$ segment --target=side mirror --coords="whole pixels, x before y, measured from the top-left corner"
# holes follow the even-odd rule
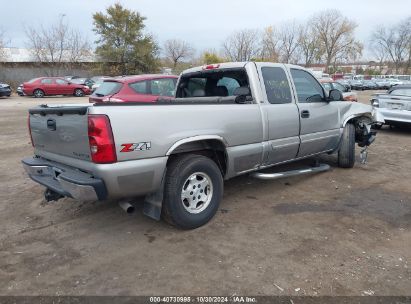
[[[329,95],[329,101],[343,101],[343,93],[342,95],[341,91],[335,89],[331,89],[333,90],[330,90]]]

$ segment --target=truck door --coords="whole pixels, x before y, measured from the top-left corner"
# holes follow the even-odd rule
[[[257,64],[259,71],[260,77],[263,81],[261,83],[263,94],[265,98],[265,102],[260,105],[263,113],[263,118],[266,122],[266,134],[265,143],[268,143],[265,148],[265,152],[263,165],[267,165],[279,163],[296,158],[300,144],[299,131],[299,114],[297,106],[292,96],[290,83],[283,65],[279,64],[268,64],[264,63],[263,65]]]
[[[298,101],[297,104],[299,109],[300,121],[300,136],[301,142],[298,157],[303,157],[318,153],[332,150],[337,147],[340,136],[340,123],[338,102],[327,102],[324,90],[320,83],[308,72],[304,70],[296,68],[291,68],[291,74],[295,88]]]

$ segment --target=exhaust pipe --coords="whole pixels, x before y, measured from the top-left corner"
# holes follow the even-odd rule
[[[54,201],[56,201],[64,197],[64,196],[48,188],[47,188],[44,193],[44,197],[47,202]]]
[[[121,208],[128,214],[129,214],[133,213],[135,209],[133,205],[132,205],[127,201],[119,201],[118,203]]]

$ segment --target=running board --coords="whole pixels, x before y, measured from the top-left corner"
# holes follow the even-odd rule
[[[292,170],[288,171],[272,173],[267,173],[255,172],[250,174],[252,177],[264,180],[270,180],[301,175],[307,174],[316,173],[327,171],[331,168],[328,164],[319,164],[318,166],[312,167],[308,167],[296,170]]]

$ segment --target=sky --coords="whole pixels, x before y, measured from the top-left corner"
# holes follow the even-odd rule
[[[366,47],[369,43],[371,32],[378,25],[392,25],[411,15],[411,0],[313,0],[307,1],[299,0],[175,0],[50,0],[0,0],[2,15],[0,19],[0,28],[5,32],[10,47],[26,47],[25,27],[53,24],[63,15],[65,19],[72,27],[80,29],[85,36],[93,42],[96,38],[92,30],[92,14],[98,11],[103,11],[109,6],[117,2],[121,3],[126,8],[138,11],[142,15],[146,17],[146,31],[154,35],[160,45],[166,40],[176,38],[188,41],[199,51],[212,48],[219,50],[226,37],[234,31],[247,28],[256,29],[262,29],[270,25],[274,26],[294,19],[300,22],[304,22],[313,14],[325,9],[339,9],[343,15],[355,21],[358,25],[356,36]],[[365,55],[371,55],[370,51],[366,50]]]

